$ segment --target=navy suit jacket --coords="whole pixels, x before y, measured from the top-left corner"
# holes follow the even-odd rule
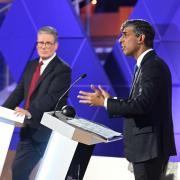
[[[40,77],[37,85],[31,96],[29,109],[28,109],[32,116],[32,119],[25,119],[23,128],[21,128],[21,139],[31,138],[38,142],[47,142],[51,133],[51,130],[40,124],[41,119],[44,112],[53,111],[57,102],[59,97],[66,91],[70,84],[71,80],[71,71],[70,67],[56,56],[48,65]],[[3,106],[8,108],[13,109],[17,106],[24,100],[26,100],[28,93],[29,88],[33,74],[38,64],[38,59],[31,61],[29,61],[27,65],[20,81],[15,89],[3,105]],[[60,103],[59,108],[66,104],[67,95],[65,96]]]
[[[172,115],[172,84],[171,75],[169,69],[165,63],[158,57],[154,51],[149,51],[145,56],[142,61],[141,65],[138,70],[137,74],[133,81],[133,86],[132,84],[130,95],[128,99],[108,99],[107,105],[107,109],[111,117],[124,116],[124,147],[125,155],[129,161],[134,162],[140,162],[148,160],[156,157],[165,156],[175,155],[176,153],[174,138]]]

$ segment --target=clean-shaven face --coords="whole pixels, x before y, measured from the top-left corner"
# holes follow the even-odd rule
[[[133,26],[127,26],[127,27],[123,29],[122,34],[122,35],[119,40],[120,44],[121,42],[122,49],[125,55],[130,56],[131,56],[135,57],[137,52],[139,48],[139,44],[138,41],[139,43],[138,39],[139,39],[136,35],[134,31],[134,30]]]
[[[51,34],[45,33],[45,32],[43,33],[39,33],[37,36],[37,51],[40,57],[44,60],[48,59],[50,57],[54,54],[58,47],[58,43],[56,42],[55,41],[54,36]]]

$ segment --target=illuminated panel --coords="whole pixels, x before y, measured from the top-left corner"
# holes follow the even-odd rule
[[[36,36],[37,30],[42,26],[48,25],[53,26],[59,31],[59,48],[57,52],[59,56],[67,62],[72,68],[72,81],[84,73],[87,73],[87,78],[84,79],[75,86],[70,93],[69,103],[74,106],[79,116],[95,121],[100,122],[106,125],[111,125],[111,128],[120,131],[122,130],[122,121],[110,121],[107,114],[104,109],[95,108],[91,108],[88,106],[82,105],[78,103],[77,95],[79,90],[86,90],[90,91],[89,85],[92,83],[97,85],[100,84],[108,90],[112,95],[116,95],[112,88],[110,83],[102,67],[93,50],[87,37],[82,29],[80,22],[75,13],[70,1],[66,0],[45,0],[47,1],[39,0],[38,1],[32,0],[14,0],[11,8],[4,21],[0,31],[0,50],[6,61],[15,80],[18,81],[23,71],[27,61],[37,56],[35,48],[36,44]],[[95,154],[102,155],[109,155],[118,156],[122,154],[117,150],[121,145],[121,141],[118,143],[113,142],[112,145],[107,144],[105,149],[102,145],[98,145],[95,150]]]

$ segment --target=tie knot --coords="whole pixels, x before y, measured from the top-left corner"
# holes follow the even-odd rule
[[[43,65],[43,61],[40,61],[38,65],[38,66],[42,66]]]

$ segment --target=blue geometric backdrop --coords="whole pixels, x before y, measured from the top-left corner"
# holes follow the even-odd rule
[[[35,47],[36,45],[36,35],[37,31],[41,26],[50,25],[56,27],[59,33],[59,44],[60,46],[57,53],[62,58],[73,68],[72,80],[73,80],[83,73],[87,73],[88,75],[86,79],[84,79],[75,86],[70,93],[70,98],[69,102],[75,107],[78,115],[91,120],[102,123],[118,131],[122,131],[122,121],[118,119],[109,120],[105,111],[103,108],[90,108],[87,106],[79,104],[76,97],[79,90],[89,90],[90,83],[103,85],[112,95],[117,95],[125,97],[128,95],[129,87],[131,83],[133,68],[135,61],[130,58],[125,57],[118,42],[115,43],[112,53],[105,66],[106,74],[95,54],[88,39],[83,30],[79,19],[76,15],[70,1],[68,0],[46,0],[46,3],[42,0],[14,0],[12,6],[3,23],[0,30],[0,49],[1,53],[9,67],[15,80],[18,81],[27,61],[37,56],[36,55]],[[166,4],[163,0],[139,0],[130,18],[136,18],[145,19],[151,22],[154,26],[156,31],[155,48],[157,52],[168,64],[172,73],[173,81],[173,113],[175,133],[178,156],[172,159],[174,161],[180,161],[180,142],[176,139],[180,139],[180,112],[178,108],[180,105],[180,61],[179,63],[180,55],[178,51],[180,48],[180,25],[179,21],[180,17],[180,7],[179,0],[170,1]],[[113,143],[97,145],[93,154],[111,156],[122,156],[122,141],[118,141]],[[109,76],[110,80],[108,80],[107,75]]]
[[[176,144],[178,155],[170,159],[176,161],[180,161],[180,113],[179,109],[180,105],[180,55],[179,51],[180,47],[180,5],[179,0],[170,1],[166,3],[162,0],[139,0],[135,7],[133,12],[129,18],[130,19],[144,19],[150,22],[155,28],[156,34],[154,47],[159,56],[163,58],[168,65],[170,69],[172,74],[173,86],[173,96],[172,103],[174,126]],[[109,57],[105,66],[106,71],[117,94],[122,96],[126,96],[131,83],[132,74],[133,70],[133,65],[136,63],[130,58],[125,57],[121,49],[120,45],[117,40],[114,46],[111,56]]]
[[[35,0],[14,0],[13,4],[2,25],[0,31],[0,50],[6,61],[15,80],[18,81],[22,73],[27,62],[37,56],[36,51],[36,34],[38,29],[42,26],[50,25],[56,28],[59,33],[59,47],[57,54],[71,66],[72,70],[72,82],[83,73],[87,73],[87,77],[80,82],[71,90],[70,95],[69,103],[74,106],[78,115],[85,118],[104,124],[118,131],[122,131],[122,121],[109,121],[108,117],[104,109],[100,108],[90,108],[87,106],[79,104],[77,97],[79,90],[90,90],[89,86],[92,83],[96,85],[101,84],[110,92],[115,95],[112,89],[109,81],[104,71],[91,46],[89,40],[86,36],[82,28],[79,20],[69,0],[46,0],[46,3],[42,0],[37,1]],[[122,142],[118,141],[110,144],[102,144],[96,146],[94,154],[114,156],[122,156]],[[11,148],[14,148],[14,144],[11,144]],[[18,134],[18,128],[15,133]]]

